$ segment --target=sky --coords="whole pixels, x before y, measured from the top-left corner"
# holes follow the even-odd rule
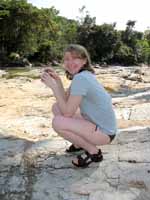
[[[145,29],[150,29],[150,0],[26,0],[30,3],[39,8],[43,7],[44,8],[49,8],[53,6],[59,11],[59,15],[65,17],[69,19],[78,19],[76,18],[82,15],[79,13],[79,9],[83,6],[87,8],[84,10],[88,11],[91,17],[96,17],[96,25],[100,25],[104,23],[112,23],[116,22],[117,23],[116,28],[119,30],[124,30],[126,26],[126,24],[128,20],[132,20],[136,21],[135,28],[135,30],[142,31],[147,30]]]

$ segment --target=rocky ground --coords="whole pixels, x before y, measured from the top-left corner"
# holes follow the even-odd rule
[[[15,76],[10,77],[8,72],[0,70],[0,162],[0,200],[120,200],[150,200],[150,68],[146,67],[122,67],[117,66],[105,68],[96,68],[97,77],[111,94],[118,121],[119,133],[111,145],[102,146],[101,148],[105,159],[100,163],[92,163],[87,169],[78,169],[71,165],[71,161],[74,156],[66,154],[65,150],[69,143],[58,136],[51,128],[51,118],[52,120],[51,106],[55,100],[51,91],[42,84],[39,78],[40,70],[36,68],[25,73],[19,73]],[[63,72],[61,75],[66,87],[70,84],[63,76]]]

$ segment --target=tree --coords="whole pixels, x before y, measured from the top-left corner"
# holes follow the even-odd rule
[[[141,63],[150,64],[150,46],[148,42],[148,40],[144,39],[143,40],[139,40],[136,45],[136,47],[138,54],[138,62]]]
[[[32,55],[40,50],[40,46],[44,46],[42,45],[46,43],[48,44],[46,45],[53,44],[57,37],[58,30],[57,28],[57,24],[55,21],[58,11],[52,7],[53,8],[47,9],[39,9],[35,7],[30,4],[25,0],[2,0],[0,3],[0,24],[1,28],[0,35],[0,52],[4,54],[8,58],[11,52],[18,53],[22,56],[27,56]]]
[[[142,40],[143,38],[143,33],[141,32],[135,31],[134,28],[136,21],[133,21],[129,20],[126,25],[127,25],[125,31],[121,31],[121,41],[122,41],[124,45],[122,46],[127,45],[129,47],[130,51],[131,54],[132,51],[132,56],[130,55],[130,61],[131,63],[129,64],[137,64],[138,62],[139,57],[138,52],[136,46],[137,48],[137,41]]]
[[[120,44],[119,42],[115,50],[113,60],[116,63],[118,63],[122,65],[132,65],[135,61],[134,54],[132,48],[128,46],[121,41],[120,40]]]

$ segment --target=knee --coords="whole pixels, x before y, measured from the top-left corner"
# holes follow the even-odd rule
[[[58,131],[62,130],[63,126],[62,128],[63,122],[63,118],[62,120],[63,116],[58,115],[54,117],[52,121],[52,127],[56,132],[60,132]]]
[[[58,105],[59,104],[55,103],[52,105],[52,112],[54,115],[57,111]]]

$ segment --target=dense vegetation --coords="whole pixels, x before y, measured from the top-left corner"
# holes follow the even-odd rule
[[[17,62],[17,60],[26,58],[32,62],[40,62],[45,63],[56,60],[56,61],[60,61],[62,57],[62,53],[67,44],[72,43],[78,43],[83,45],[87,48],[91,55],[92,61],[96,63],[121,64],[124,65],[133,65],[143,63],[150,64],[150,30],[145,30],[145,32],[139,32],[134,30],[135,21],[129,20],[126,25],[126,29],[123,31],[116,30],[115,25],[117,24],[108,24],[96,25],[95,18],[90,16],[88,12],[85,12],[85,6],[79,11],[85,15],[76,20],[70,20],[64,17],[59,16],[59,12],[54,7],[48,8],[42,8],[40,9],[30,4],[25,0],[1,0],[0,3],[0,65],[4,65],[13,62]]]

